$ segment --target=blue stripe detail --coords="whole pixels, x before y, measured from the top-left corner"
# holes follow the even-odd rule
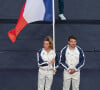
[[[67,70],[69,68],[66,62],[66,57],[65,56],[67,48],[67,46],[65,47],[61,50],[60,59],[60,63],[63,68]]]
[[[56,52],[55,62],[56,60],[55,65],[55,67],[58,68],[59,66],[59,57],[57,53]]]
[[[52,19],[52,0],[43,0],[44,2],[45,8],[46,10],[44,18],[44,21],[50,21],[51,23]]]
[[[48,62],[43,60],[41,56],[41,54],[42,50],[39,50],[37,54],[38,65],[41,66],[48,66]]]
[[[85,58],[83,50],[78,46],[77,47],[80,53],[79,63],[76,65],[76,69],[78,69],[78,70],[83,67],[83,66],[85,62]]]

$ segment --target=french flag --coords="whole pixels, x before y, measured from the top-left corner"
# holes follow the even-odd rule
[[[27,24],[37,21],[50,21],[51,23],[52,19],[52,0],[26,0],[26,2],[24,4],[22,9],[17,23],[14,29],[8,32],[8,36],[12,43],[14,43],[15,42],[17,37],[22,30]]]

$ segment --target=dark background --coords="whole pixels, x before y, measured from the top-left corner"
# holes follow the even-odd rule
[[[13,45],[10,41],[7,36],[7,32],[12,29],[15,25],[17,21],[20,11],[25,1],[26,0],[0,0],[0,90],[37,90],[37,82],[38,74],[37,69],[38,71],[37,64],[36,53],[41,47],[42,49],[42,42],[45,36],[50,35],[52,36],[52,25],[50,24],[45,24],[41,23],[37,24],[37,23],[27,25],[23,30],[18,37],[16,42]],[[57,0],[56,1],[56,18],[57,22],[56,27],[56,49],[58,54],[62,48],[67,44],[67,40],[68,36],[73,34],[73,35],[77,36],[78,40],[78,45],[84,50],[86,58],[86,63],[84,67],[81,72],[81,77],[80,90],[99,90],[100,77],[100,24],[99,26],[100,22],[99,23],[100,17],[100,0],[65,0],[65,15],[71,23],[65,22],[64,23],[59,21],[57,15],[58,11],[57,4]],[[52,86],[52,90],[62,90],[63,76],[63,69],[59,68],[57,73],[54,77],[54,81]]]

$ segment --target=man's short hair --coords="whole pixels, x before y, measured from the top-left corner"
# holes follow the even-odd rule
[[[68,41],[70,41],[70,39],[74,39],[77,40],[77,39],[74,35],[70,35],[72,36],[69,36]]]

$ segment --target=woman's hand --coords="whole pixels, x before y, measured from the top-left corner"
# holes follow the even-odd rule
[[[51,63],[55,63],[55,59],[52,59]]]
[[[58,71],[55,69],[53,69],[53,72],[56,73]]]

